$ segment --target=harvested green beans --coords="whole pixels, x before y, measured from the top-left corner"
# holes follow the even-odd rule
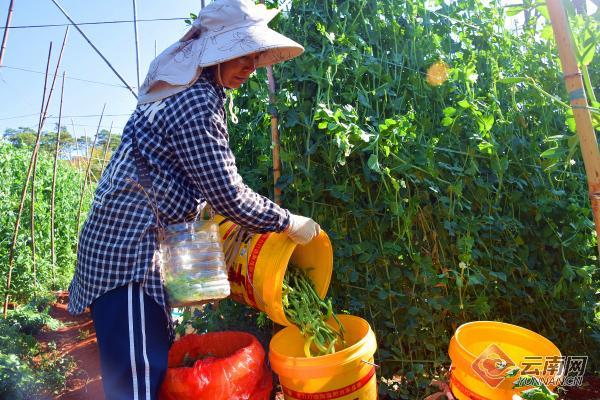
[[[344,345],[344,328],[333,311],[331,299],[321,300],[316,291],[312,282],[305,272],[300,268],[290,264],[284,277],[283,288],[283,306],[286,317],[301,330],[305,340],[304,353],[306,357],[318,356],[336,353],[335,345]],[[337,331],[327,323],[330,318],[334,319],[338,326]]]

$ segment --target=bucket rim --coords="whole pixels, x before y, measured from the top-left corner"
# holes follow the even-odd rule
[[[285,328],[273,336],[269,345],[269,357],[272,368],[274,372],[287,376],[294,376],[285,372],[293,373],[295,370],[302,369],[310,370],[314,374],[319,375],[321,371],[329,369],[333,366],[341,369],[362,359],[368,360],[372,358],[377,348],[377,343],[375,334],[370,325],[365,319],[357,316],[346,314],[340,314],[338,317],[344,325],[352,323],[364,325],[366,329],[365,334],[356,342],[350,346],[333,354],[313,357],[293,357],[285,355],[280,351],[273,348],[273,344],[290,329],[299,331],[297,327],[293,325]]]
[[[461,353],[462,358],[466,361],[470,363],[480,356],[480,354],[474,354],[460,338],[462,333],[471,330],[494,327],[505,331],[512,336],[518,333],[522,336],[527,336],[532,339],[543,342],[556,350],[559,353],[556,355],[562,355],[559,348],[551,341],[542,335],[536,332],[523,327],[505,322],[484,320],[480,321],[473,321],[465,323],[458,327],[451,339],[449,353],[452,353],[453,346],[457,348],[456,350]],[[452,359],[452,354],[450,354],[450,358]],[[454,364],[456,360],[452,360]]]

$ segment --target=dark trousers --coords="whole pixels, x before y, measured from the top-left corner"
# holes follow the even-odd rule
[[[167,319],[163,309],[150,297],[144,293],[142,287],[137,283],[132,283],[110,291],[95,300],[91,306],[92,316],[99,346],[103,386],[106,400],[157,400],[158,390],[166,372],[169,341]]]

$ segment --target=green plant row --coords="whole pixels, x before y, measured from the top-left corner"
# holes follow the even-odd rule
[[[52,263],[50,241],[50,212],[53,166],[53,154],[43,151],[39,153],[35,183],[36,194],[34,211],[37,282],[37,288],[32,267],[30,185],[24,207],[15,250],[15,260],[10,293],[11,301],[20,304],[26,303],[38,293],[50,290],[66,290],[71,279],[75,266],[77,242],[77,217],[83,174],[67,160],[59,160],[55,199],[55,243],[56,265]],[[0,259],[1,293],[5,293],[9,254],[23,186],[31,155],[31,147],[19,147],[6,143],[0,143],[0,222]],[[88,185],[83,205],[82,222],[90,204],[93,191]],[[55,269],[55,280],[52,273]]]
[[[276,183],[283,191],[283,205],[320,223],[333,240],[335,269],[330,291],[337,308],[368,319],[377,334],[379,347],[375,362],[382,365],[381,376],[402,376],[397,390],[381,390],[393,398],[422,398],[431,379],[449,367],[448,343],[457,325],[474,320],[498,320],[523,326],[550,338],[565,354],[588,354],[588,374],[600,370],[600,327],[597,315],[599,278],[595,236],[584,171],[556,49],[543,5],[525,5],[529,16],[525,27],[516,31],[506,25],[506,10],[496,2],[386,1],[285,1],[285,11],[272,25],[305,46],[304,55],[275,67],[283,176]],[[265,73],[261,71],[235,96],[239,125],[230,124],[230,135],[240,169],[248,185],[266,194],[272,193],[270,117]],[[592,18],[572,17],[573,28],[581,59],[589,64],[590,82],[599,82],[597,32],[597,15]]]
[[[56,299],[53,295],[48,296],[40,296],[34,301],[9,312],[6,319],[0,317],[0,399],[12,400],[39,399],[46,398],[63,390],[68,376],[73,372],[74,363],[71,357],[61,355],[52,341],[47,347],[42,347],[35,337],[43,328],[55,330],[59,327],[60,322],[52,318],[48,313],[48,305]]]

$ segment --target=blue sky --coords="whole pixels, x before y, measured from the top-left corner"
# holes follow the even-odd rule
[[[132,94],[125,88],[79,81],[68,77],[101,82],[111,85],[122,85],[116,76],[75,29],[71,26],[51,103],[45,129],[52,129],[57,119],[60,99],[60,77],[64,69],[66,76],[62,115],[75,117],[64,118],[62,124],[72,131],[71,118],[75,126],[75,135],[84,135],[84,129],[90,137],[94,135],[100,117],[80,117],[84,115],[99,115],[105,102],[106,108],[102,126],[108,128],[113,123],[113,132],[120,133],[136,103]],[[49,43],[53,41],[51,71],[54,71],[66,27],[46,27],[42,28],[10,29],[5,53],[0,72],[0,134],[7,128],[15,128],[20,126],[37,127],[45,75],[11,69],[10,67],[45,72]],[[135,88],[137,84],[133,23],[102,25],[87,25],[80,27],[131,86]],[[158,22],[138,22],[138,32],[140,51],[140,81],[144,79],[148,66],[155,54],[155,42],[157,53],[180,38],[187,30],[183,20]],[[85,22],[134,19],[132,1],[115,0],[93,1],[69,0],[56,0],[77,23]],[[15,0],[11,26],[50,24],[62,24],[68,22],[58,8],[49,0]],[[186,17],[190,12],[197,13],[200,8],[200,0],[137,0],[137,19],[169,18]],[[0,24],[4,27],[8,10],[9,0],[0,0]]]
[[[103,61],[75,29],[71,26],[50,108],[44,129],[52,129],[57,120],[60,95],[60,76],[66,71],[65,93],[63,105],[63,124],[73,133],[72,120],[75,136],[82,136],[85,131],[90,138],[94,135],[102,108],[106,102],[105,116],[101,126],[107,129],[113,122],[113,133],[120,133],[136,103],[135,99]],[[66,27],[46,27],[42,28],[11,29],[0,73],[0,135],[5,129],[23,126],[37,128],[49,42],[53,42],[51,69],[53,73]],[[137,86],[133,23],[123,24],[85,25],[81,28],[132,87]],[[183,21],[140,22],[138,26],[140,49],[140,80],[144,79],[148,66],[156,54],[180,38],[187,29]],[[129,20],[133,18],[132,1],[121,0],[88,1],[76,0],[56,0],[77,23],[116,20]],[[68,22],[51,0],[16,0],[11,26],[50,24],[63,24]],[[138,19],[169,18],[187,17],[190,12],[198,13],[201,0],[137,0]],[[2,34],[10,0],[0,0],[0,35]],[[518,0],[503,0],[503,4],[515,4]],[[42,72],[41,74],[23,71],[14,68],[25,69]],[[96,81],[104,84],[85,82],[76,79]],[[596,8],[588,1],[590,12]],[[514,25],[514,18],[506,24]]]

